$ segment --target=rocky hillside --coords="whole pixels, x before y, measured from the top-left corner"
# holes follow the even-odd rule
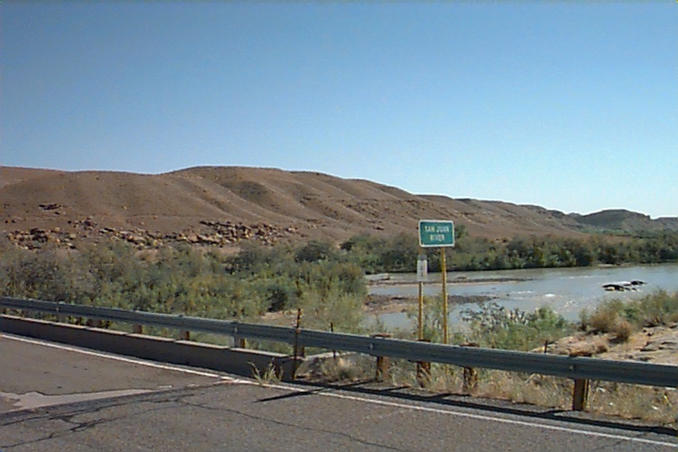
[[[621,209],[615,210],[607,210],[586,215],[572,215],[573,218],[582,225],[598,229],[609,231],[635,232],[658,231],[665,230],[678,231],[678,218],[664,218],[652,219],[646,215]]]
[[[417,221],[423,218],[451,219],[465,227],[470,235],[492,238],[505,238],[521,235],[583,236],[583,222],[592,220],[587,216],[568,215],[533,206],[522,206],[510,203],[412,194],[396,188],[364,180],[350,180],[312,172],[291,172],[274,169],[231,167],[198,167],[157,175],[99,171],[72,172],[8,167],[0,167],[0,229],[16,243],[56,241],[67,246],[76,240],[112,236],[137,244],[157,244],[176,242],[226,246],[253,239],[268,243],[284,240],[304,240],[318,238],[340,241],[359,233],[390,235],[403,232],[416,235]]]

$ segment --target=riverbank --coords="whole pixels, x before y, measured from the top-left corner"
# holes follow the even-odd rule
[[[366,280],[368,287],[393,286],[415,286],[419,283],[414,279],[414,274],[409,273],[395,274],[383,273],[385,274],[367,275]],[[447,285],[462,284],[466,285],[475,284],[506,283],[528,281],[532,278],[508,277],[476,277],[470,278],[465,275],[449,278],[447,281]],[[440,284],[441,282],[439,275],[434,278],[429,276],[425,284]]]
[[[393,295],[369,294],[364,305],[365,313],[371,315],[376,315],[398,313],[405,313],[409,310],[415,309],[418,304],[418,297]],[[483,303],[492,300],[497,297],[481,295],[448,295],[448,304],[453,305],[457,305],[471,303]]]

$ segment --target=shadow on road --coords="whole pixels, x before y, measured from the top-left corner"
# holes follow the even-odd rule
[[[643,424],[637,421],[621,419],[597,418],[593,413],[541,408],[533,405],[519,404],[500,400],[475,398],[471,396],[450,393],[422,394],[416,392],[410,387],[405,386],[387,387],[381,386],[374,380],[363,380],[358,382],[344,383],[327,383],[295,381],[294,385],[310,389],[305,391],[295,392],[273,397],[258,399],[259,403],[298,397],[332,391],[340,391],[387,398],[393,398],[423,403],[433,403],[443,406],[470,409],[488,412],[521,416],[590,426],[611,428],[642,433],[650,433],[674,436],[678,435],[678,430],[669,427]]]

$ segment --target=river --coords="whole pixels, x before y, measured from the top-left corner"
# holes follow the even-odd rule
[[[543,306],[548,306],[568,320],[576,321],[584,307],[590,310],[603,301],[614,298],[631,299],[662,289],[672,292],[678,290],[678,263],[668,264],[610,267],[595,267],[463,272],[448,272],[448,295],[478,295],[492,297],[493,301],[509,309],[517,308],[529,312]],[[417,297],[416,274],[390,274],[387,281],[371,283],[368,287],[369,294],[381,295]],[[389,328],[409,328],[412,322],[404,312],[379,314],[378,318]],[[606,292],[601,286],[607,282],[641,280],[646,283],[635,291],[617,292]],[[478,303],[452,304],[449,308],[451,325],[460,321],[460,311],[467,309],[479,310]],[[429,275],[423,291],[428,296],[437,295],[441,293],[440,273]],[[375,318],[367,319],[370,324]]]

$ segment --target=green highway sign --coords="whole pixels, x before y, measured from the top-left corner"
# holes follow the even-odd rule
[[[454,225],[452,221],[446,220],[419,220],[419,242],[421,247],[454,247]]]

